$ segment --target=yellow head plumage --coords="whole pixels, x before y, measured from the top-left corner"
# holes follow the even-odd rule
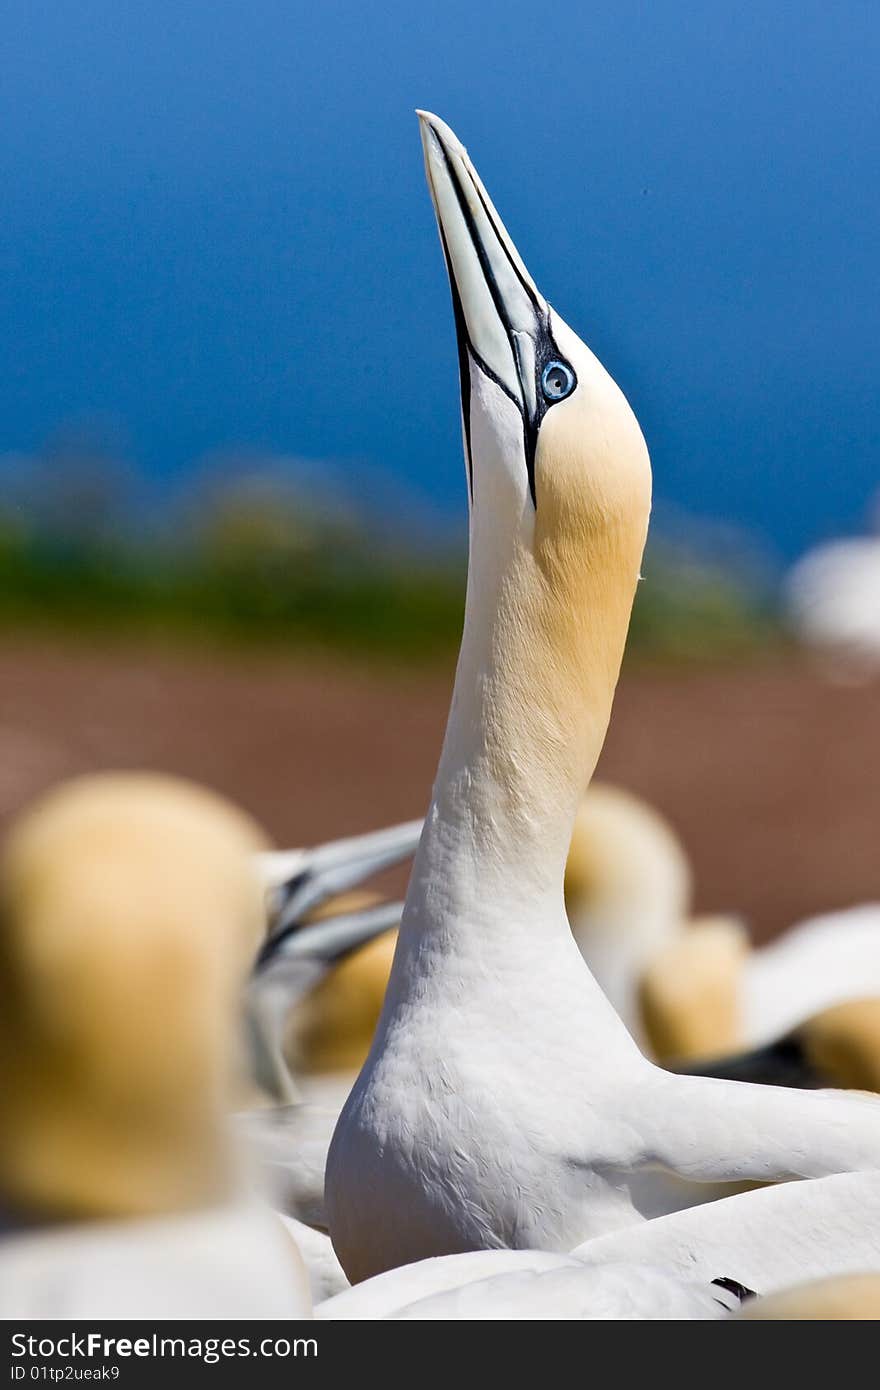
[[[301,1000],[292,1014],[285,1052],[296,1075],[304,1077],[334,1073],[348,1074],[359,1070],[367,1056],[381,1011],[396,946],[397,932],[391,929],[346,955]],[[325,919],[346,911],[357,911],[374,905],[381,900],[375,893],[360,891],[337,896],[310,920]]]
[[[262,894],[251,859],[265,841],[252,821],[218,796],[190,784],[150,774],[107,774],[82,778],[48,794],[20,818],[8,836],[0,861],[0,1187],[3,1201],[26,1211],[70,1216],[156,1210],[205,1200],[224,1182],[220,1120],[236,1065],[238,994],[265,924]]]
[[[710,1057],[737,1050],[741,1044],[740,989],[744,964],[750,947],[744,925],[735,918],[716,916],[694,919],[683,933],[648,964],[639,982],[639,1000],[642,1023],[651,1052],[659,1060]]]
[[[880,1320],[880,1273],[852,1273],[801,1284],[746,1303],[736,1318],[746,1320]]]

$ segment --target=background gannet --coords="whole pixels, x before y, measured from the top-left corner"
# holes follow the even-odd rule
[[[645,964],[680,936],[691,909],[692,875],[685,849],[669,822],[643,799],[626,790],[602,783],[591,783],[580,802],[575,817],[565,871],[565,904],[573,935],[594,976],[635,1038],[643,1039],[637,996],[638,981]]]
[[[566,906],[574,934],[590,969],[637,1040],[658,1060],[719,1057],[770,1041],[815,1015],[842,1002],[880,993],[880,904],[867,904],[814,918],[794,926],[767,946],[752,947],[744,924],[730,915],[691,916],[691,872],[683,844],[667,821],[641,798],[618,788],[592,784],[578,807],[566,869]]]
[[[812,550],[796,564],[788,576],[785,585],[785,602],[790,622],[799,639],[823,658],[826,672],[835,679],[852,679],[876,673],[880,665],[880,535],[866,535],[832,542]]]
[[[226,1107],[242,1076],[238,1021],[240,991],[264,928],[264,906],[252,854],[265,843],[254,822],[222,799],[187,783],[148,774],[108,774],[80,779],[47,795],[16,822],[3,849],[0,870],[0,1200],[8,1231],[0,1250],[0,1316],[286,1317],[307,1315],[312,1302],[298,1250],[273,1213],[250,1196],[227,1132]]]
[[[638,988],[645,1038],[655,1058],[707,1057],[736,1049],[753,1048],[777,1039],[815,1015],[847,1001],[880,995],[880,904],[866,904],[799,923],[767,945],[748,951],[743,933],[724,921],[683,931],[677,940],[646,963]]]
[[[264,850],[257,855],[257,867],[267,891],[271,940],[275,948],[283,934],[296,931],[297,927],[311,918],[322,905],[356,887],[381,870],[397,864],[415,851],[421,833],[422,820],[413,820],[359,835],[335,840],[308,849]]]
[[[723,1076],[732,1079],[753,1081],[774,1085],[813,1087],[833,1086],[840,1088],[880,1092],[880,998],[874,997],[846,1001],[820,1013],[773,1042],[753,1051],[677,1064],[675,1069],[693,1075]]]
[[[375,872],[375,860],[367,856],[393,850],[398,859],[413,851],[423,822],[415,821],[351,841],[339,841],[312,851],[297,850],[261,856],[262,867],[286,900],[275,916],[283,919],[293,949],[286,955],[277,925],[268,947],[272,958],[254,979],[251,1012],[260,1011],[257,1071],[268,1094],[287,1105],[302,1096],[321,1105],[344,1100],[367,1056],[381,1011],[396,944],[396,931],[389,929],[367,941],[371,928],[399,922],[402,905],[382,904],[377,896],[361,889],[334,896],[306,914],[304,924],[344,914],[350,922],[351,939],[340,936],[337,958],[304,935],[289,909],[308,860],[319,855],[336,867],[349,846],[356,846],[350,878]],[[576,941],[597,979],[636,1038],[642,1036],[636,996],[638,976],[645,961],[679,938],[690,906],[691,874],[685,851],[668,822],[642,799],[618,787],[593,783],[578,806],[567,859],[565,879],[566,908]],[[696,1048],[695,1056],[718,1050],[719,1017],[710,1000],[702,1011],[712,1015],[705,1027],[712,1046]],[[353,944],[360,929],[367,944]],[[731,1026],[731,1047],[740,1040]]]
[[[393,944],[386,939],[400,918],[402,903],[380,903],[369,894],[369,903],[271,937],[264,944],[247,991],[247,1011],[253,1076],[266,1094],[284,1105],[303,1099],[294,1074],[308,1073],[312,1077],[311,1100],[320,1099],[321,1080],[326,1082],[324,1099],[330,1104],[338,1094],[338,1074],[353,1079],[368,1048],[383,998]]]
[[[880,1273],[850,1273],[831,1278],[803,1283],[782,1290],[764,1299],[751,1300],[736,1315],[737,1319],[758,1320],[880,1320]]]
[[[563,908],[563,872],[576,808],[604,740],[644,544],[650,503],[650,466],[639,427],[623,396],[601,365],[541,297],[508,237],[464,149],[442,121],[420,116],[428,177],[450,275],[459,346],[465,450],[471,500],[469,569],[464,629],[446,738],[409,888],[385,1005],[369,1057],[342,1113],[329,1151],[325,1195],[332,1240],[348,1277],[354,1280],[427,1256],[495,1246],[565,1250],[580,1240],[713,1196],[739,1180],[772,1181],[880,1164],[880,1105],[845,1095],[778,1090],[662,1073],[644,1059],[577,951]]]
[[[246,992],[250,1065],[263,1100],[274,1099],[275,1105],[257,1105],[235,1116],[237,1128],[259,1164],[275,1205],[284,1215],[324,1228],[324,1174],[327,1152],[340,1107],[358,1070],[345,1064],[353,1046],[367,1048],[385,989],[388,924],[400,920],[400,903],[380,904],[329,916],[268,939]],[[310,1241],[304,1256],[312,1274],[310,1253],[321,1249]],[[295,1069],[311,1061],[315,1070],[291,1073],[291,1061]],[[373,942],[381,945],[377,964],[372,957]],[[339,1069],[327,1069],[330,1062],[341,1062]]]

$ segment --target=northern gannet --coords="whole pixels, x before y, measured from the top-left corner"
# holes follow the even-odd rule
[[[362,966],[352,964],[378,952],[385,956],[380,937],[399,922],[401,905],[351,895],[352,886],[413,853],[421,827],[421,820],[305,849],[261,853],[256,863],[267,893],[269,932],[262,942],[245,996],[245,1014],[251,1074],[263,1103],[235,1115],[238,1131],[259,1163],[275,1204],[285,1216],[320,1227],[324,1225],[323,1197],[326,1154],[340,1108],[358,1068],[304,1081],[295,1073],[303,1051],[310,1062],[320,1050],[326,1062],[328,1030],[339,1024],[340,985],[328,978],[342,975],[341,1004],[350,1004],[360,1019],[356,1031],[360,1036],[367,1016],[379,1007],[372,997],[360,998],[365,981]],[[298,1039],[305,1032],[305,1046],[284,1052],[292,1029]],[[358,988],[353,998],[352,975]]]
[[[648,1045],[657,1058],[705,1057],[715,1053],[769,1045],[815,1016],[847,1002],[880,995],[880,904],[870,903],[814,918],[793,926],[769,944],[749,950],[747,935],[736,923],[724,920],[683,929],[678,938],[646,963],[638,987],[641,1019]]]
[[[692,872],[684,846],[668,821],[643,799],[622,788],[598,782],[590,784],[577,809],[565,871],[565,904],[573,935],[596,980],[638,1042],[644,1040],[637,995],[638,983],[644,964],[678,939],[690,915],[692,896]]]
[[[413,820],[360,835],[338,839],[308,849],[264,850],[257,855],[257,867],[266,889],[272,947],[275,952],[284,936],[292,934],[324,904],[361,884],[372,875],[398,863],[412,854],[417,846],[422,828],[422,820]]]
[[[644,800],[619,788],[601,785],[590,786],[578,809],[566,870],[566,905],[572,928],[588,966],[635,1037],[654,1059],[710,1059],[780,1041],[788,1031],[838,1005],[880,993],[880,905],[868,903],[798,923],[766,946],[752,947],[744,923],[730,915],[691,916],[691,872],[684,847],[668,822]],[[865,1057],[874,1037],[871,1028],[865,1038]]]
[[[735,1315],[739,1320],[880,1320],[880,1273],[850,1273],[831,1278],[800,1283],[763,1299],[752,1300]]]
[[[0,1204],[5,1230],[0,1252],[0,1317],[287,1317],[308,1315],[311,1301],[305,1270],[296,1247],[273,1212],[253,1195],[228,1136],[225,1110],[239,1078],[238,1016],[240,991],[264,927],[264,906],[252,856],[265,842],[253,822],[219,797],[176,779],[144,774],[104,774],[75,781],[48,794],[14,824],[0,858]]]
[[[258,1069],[266,1091],[282,1104],[303,1098],[324,1105],[337,1096],[341,1106],[367,1056],[381,1011],[393,957],[402,904],[382,904],[376,896],[358,889],[330,899],[308,915],[307,922],[342,916],[335,956],[323,950],[316,934],[310,938],[283,908],[292,949],[287,957],[275,936],[270,941],[272,960],[254,978],[251,1006],[261,1012]],[[666,820],[642,799],[616,786],[593,783],[578,807],[566,863],[564,899],[573,934],[593,973],[635,1037],[641,1038],[636,985],[645,960],[680,937],[691,903],[691,871],[684,848]],[[363,856],[369,843],[375,853],[397,842],[400,858],[414,850],[423,822],[415,821],[337,846],[357,845],[357,871],[374,872]],[[307,856],[323,856],[336,845],[309,852],[300,850],[263,857],[276,877],[300,876]],[[688,1054],[704,1056],[718,1050],[719,1016],[711,1003],[702,1011],[712,1017],[706,1028],[711,1044]],[[282,891],[291,896],[291,881],[286,881]],[[355,944],[361,932],[366,944]]]
[[[834,541],[812,550],[795,565],[785,582],[785,604],[791,625],[802,642],[823,658],[825,671],[833,678],[848,680],[869,677],[880,668],[880,536],[875,534]]]
[[[247,991],[247,1014],[254,1078],[267,1096],[284,1105],[303,1099],[302,1089],[294,1074],[306,1069],[311,1073],[344,1070],[367,1027],[365,1056],[380,1007],[388,972],[384,969],[388,947],[381,944],[400,919],[402,904],[370,901],[366,907],[356,907],[268,938],[263,946]],[[354,1065],[351,1080],[359,1067]]]
[[[731,1079],[755,1081],[767,1084],[811,1088],[832,1086],[847,1089],[880,1092],[880,996],[845,1001],[808,1019],[795,1029],[761,1048],[723,1056],[707,1056],[686,1062],[670,1063],[676,1070],[693,1075],[723,1076]]]
[[[458,341],[470,510],[470,554],[465,622],[447,734],[408,892],[389,987],[373,1047],[334,1132],[326,1173],[326,1204],[333,1244],[349,1279],[357,1280],[427,1256],[506,1246],[555,1250],[711,1197],[742,1181],[770,1182],[880,1165],[880,1104],[845,1095],[788,1091],[664,1073],[647,1062],[581,959],[565,916],[562,878],[577,804],[596,763],[607,726],[647,529],[651,483],[647,451],[635,417],[612,378],[537,291],[458,139],[437,117],[420,112],[426,166],[451,282]]]
[[[347,980],[346,958],[360,959],[400,916],[400,903],[381,903],[285,930],[263,944],[257,966],[246,991],[246,1017],[252,1075],[260,1089],[260,1098],[276,1103],[253,1106],[235,1116],[237,1127],[260,1166],[275,1206],[285,1215],[321,1228],[325,1225],[323,1197],[326,1156],[340,1107],[357,1070],[306,1077],[293,1074],[284,1045],[301,1009],[317,1028],[316,1008],[327,1007],[327,998],[322,992],[320,1004],[309,1006],[310,994],[340,970]],[[329,1000],[353,1005],[356,1015],[363,1015],[364,1001],[343,987],[341,1001],[332,986]],[[342,1020],[331,1008],[322,1037]],[[359,969],[354,982],[359,988],[365,982]],[[372,1010],[373,1000],[365,1001],[368,1013]]]

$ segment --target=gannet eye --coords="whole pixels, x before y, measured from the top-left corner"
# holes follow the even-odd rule
[[[575,389],[576,379],[573,371],[567,364],[559,360],[553,360],[544,367],[541,376],[541,385],[544,396],[549,402],[554,402],[564,399]]]

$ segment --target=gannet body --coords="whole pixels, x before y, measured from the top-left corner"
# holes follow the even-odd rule
[[[373,1047],[334,1132],[324,1193],[332,1240],[348,1277],[355,1281],[428,1256],[505,1247],[567,1251],[584,1240],[717,1195],[737,1182],[802,1177],[880,1164],[880,1105],[835,1094],[793,1092],[666,1074],[648,1064],[590,973],[571,935],[563,902],[563,872],[577,804],[598,758],[608,721],[647,529],[651,473],[644,440],[628,404],[602,366],[542,298],[515,250],[460,143],[442,121],[421,113],[425,159],[451,281],[459,343],[465,448],[471,497],[469,570],[464,630],[447,733],[408,892],[389,986]]]
[[[572,1256],[537,1250],[480,1250],[426,1259],[379,1274],[315,1306],[315,1318],[329,1320],[377,1320],[391,1317],[417,1301],[463,1288],[470,1284],[499,1278],[511,1274],[534,1273],[582,1268],[582,1263]]]
[[[615,1264],[589,1269],[578,1258],[531,1250],[474,1252],[431,1259],[379,1275],[315,1307],[315,1317],[326,1320],[478,1320],[717,1319],[740,1307],[741,1299],[721,1283],[695,1283],[669,1271],[636,1264]]]
[[[416,1301],[392,1315],[395,1320],[553,1320],[718,1320],[740,1309],[741,1299],[723,1285],[701,1284],[649,1266],[620,1264],[589,1268],[569,1267],[555,1270],[508,1273]]]

